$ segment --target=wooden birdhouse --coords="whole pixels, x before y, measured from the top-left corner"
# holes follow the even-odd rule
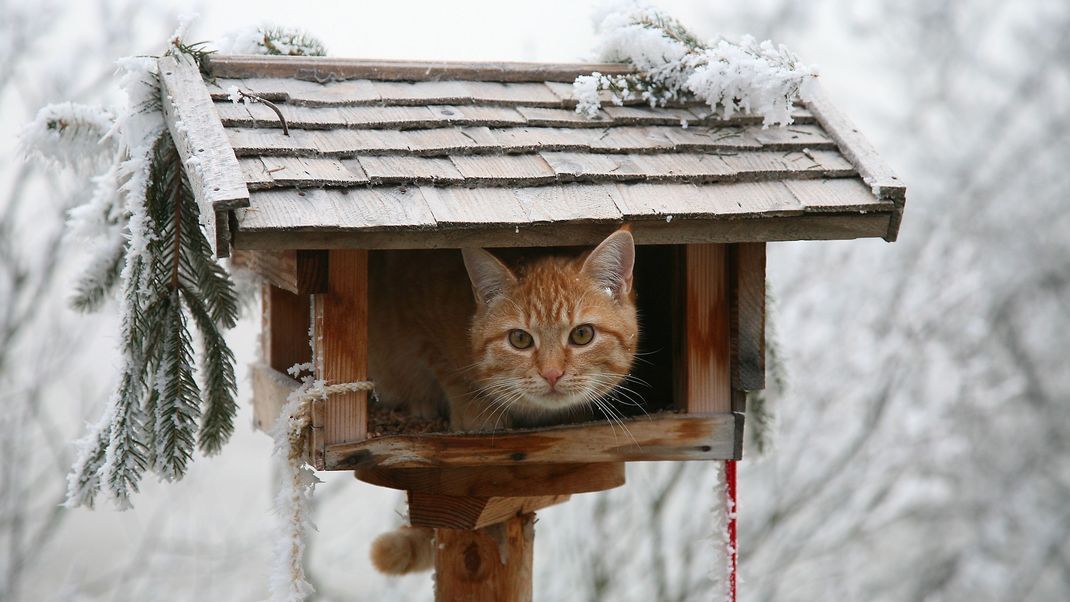
[[[637,241],[635,279],[642,330],[644,412],[627,423],[627,433],[608,421],[491,433],[449,433],[439,424],[408,431],[378,414],[363,391],[336,395],[313,403],[311,461],[320,470],[352,470],[361,480],[409,491],[413,524],[443,529],[439,544],[561,500],[563,495],[620,486],[625,461],[740,459],[745,391],[763,389],[766,242],[897,236],[906,191],[853,126],[819,94],[794,109],[794,125],[764,129],[757,117],[718,118],[697,100],[664,108],[606,104],[594,119],[576,114],[572,82],[580,74],[625,72],[623,65],[366,61],[317,58],[213,56],[207,80],[191,62],[167,57],[160,63],[167,119],[220,255],[263,275],[262,361],[253,370],[256,421],[263,428],[271,424],[296,381],[285,372],[295,364],[312,363],[315,377],[331,384],[365,380],[370,353],[367,342],[369,257],[409,250],[594,245],[625,223]],[[234,88],[269,103],[236,104],[228,98]],[[509,525],[508,537],[524,539],[524,533]],[[439,589],[454,583],[440,574]],[[439,572],[453,570],[440,558]]]

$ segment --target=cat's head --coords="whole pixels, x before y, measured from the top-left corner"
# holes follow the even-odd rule
[[[464,258],[476,298],[477,312],[473,319],[470,336],[480,396],[499,409],[514,415],[542,416],[593,403],[614,389],[630,371],[639,339],[632,281],[634,242],[630,232],[620,229],[591,251],[577,258],[553,256],[529,261],[514,271],[485,250],[465,249]]]

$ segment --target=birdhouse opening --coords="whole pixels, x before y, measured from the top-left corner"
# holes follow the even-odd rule
[[[324,469],[356,469],[369,462],[454,463],[461,466],[480,462],[518,464],[532,461],[528,445],[537,437],[556,442],[534,455],[541,462],[735,458],[739,456],[743,391],[762,387],[764,283],[764,243],[715,244],[637,245],[633,279],[640,326],[640,341],[627,386],[630,393],[613,404],[616,419],[595,412],[589,421],[478,433],[452,433],[445,416],[415,416],[383,407],[360,391],[318,401],[313,413],[313,460]],[[257,415],[260,427],[267,427],[296,381],[284,374],[292,365],[310,363],[317,378],[332,383],[367,379],[370,358],[390,350],[378,349],[368,337],[369,324],[388,318],[372,299],[369,274],[402,250],[332,250],[283,253],[296,294],[274,285],[264,287],[264,364],[255,370]],[[530,253],[580,253],[586,247],[550,249],[518,248],[493,250],[505,263]],[[264,265],[281,257],[243,253],[238,261],[253,262],[261,273],[272,271]],[[421,252],[425,258],[460,253],[456,248]],[[472,287],[466,278],[455,284],[467,291]],[[404,447],[405,461],[393,456]],[[459,453],[449,458],[445,445]]]

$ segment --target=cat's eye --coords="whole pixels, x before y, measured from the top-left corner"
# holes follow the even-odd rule
[[[509,332],[508,339],[512,346],[517,349],[528,349],[533,343],[533,338],[528,332],[518,329],[514,329]]]
[[[569,336],[569,340],[572,344],[580,346],[586,345],[591,342],[595,334],[594,327],[588,324],[584,324],[576,327],[571,332]]]

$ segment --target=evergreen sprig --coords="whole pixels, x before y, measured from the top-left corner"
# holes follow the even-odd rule
[[[236,325],[240,305],[228,274],[214,260],[210,245],[198,222],[199,210],[173,140],[166,131],[159,136],[153,149],[144,203],[151,239],[144,254],[127,254],[129,273],[123,292],[125,313],[122,323],[124,370],[109,413],[96,432],[86,441],[85,462],[72,473],[71,491],[79,493],[75,502],[90,505],[103,484],[121,507],[128,507],[146,468],[167,480],[178,480],[185,474],[196,447],[206,454],[217,453],[233,433],[236,389],[235,359],[221,332]],[[201,342],[201,383],[197,383],[191,324],[199,331]]]
[[[324,44],[317,38],[303,31],[293,28],[274,26],[269,26],[262,29],[262,37],[259,41],[259,45],[263,48],[264,54],[273,55],[304,56],[323,56],[327,53]]]

